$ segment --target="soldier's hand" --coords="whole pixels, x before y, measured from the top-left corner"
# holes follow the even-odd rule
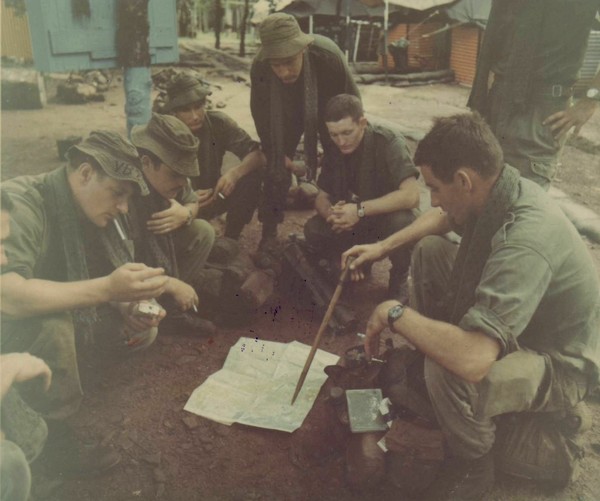
[[[574,134],[577,135],[584,124],[590,119],[598,105],[597,101],[587,98],[582,98],[573,105],[565,110],[552,114],[544,120],[543,125],[549,125],[555,139],[558,141],[562,140],[570,130],[574,127]]]
[[[147,223],[148,230],[156,234],[166,234],[184,225],[188,221],[190,214],[189,209],[178,202],[174,199],[170,199],[169,201],[171,205],[168,209],[152,214],[151,219]]]
[[[377,261],[385,257],[385,253],[382,245],[379,241],[375,243],[371,244],[356,245],[344,252],[341,257],[341,265],[343,266],[347,259],[351,256],[355,257],[354,261],[350,263],[350,267],[351,279],[354,281],[364,280],[365,274],[362,265],[368,263]]]
[[[118,308],[122,315],[125,324],[124,333],[127,334],[132,334],[150,329],[150,328],[158,326],[160,322],[166,315],[166,311],[155,302],[152,302],[158,306],[159,306],[159,313],[156,315],[141,315],[136,312],[136,307],[140,302],[131,302],[127,303],[118,303]]]
[[[166,292],[172,296],[178,307],[181,311],[186,311],[198,305],[199,299],[193,287],[182,281],[177,279],[171,278],[167,287]]]
[[[0,356],[0,360],[2,387],[8,389],[13,383],[24,382],[40,376],[43,381],[45,391],[50,387],[52,374],[50,369],[46,363],[41,359],[28,353],[11,353]]]
[[[152,268],[140,263],[128,263],[118,268],[107,277],[108,295],[108,301],[127,302],[154,298],[160,296],[165,290],[169,277],[165,276],[163,268]]]
[[[391,307],[397,304],[397,301],[385,301],[377,306],[371,315],[368,321],[366,331],[366,335],[364,343],[365,353],[367,360],[369,360],[374,356],[379,355],[380,337],[381,332],[388,326],[387,317],[388,312]]]
[[[239,179],[236,173],[237,171],[232,168],[223,175],[219,179],[215,187],[213,197],[213,201],[217,197],[219,193],[228,198],[234,190],[237,183]]]
[[[197,202],[199,208],[209,205],[214,201],[213,194],[215,191],[211,188],[209,189],[199,189],[194,192],[198,198]]]

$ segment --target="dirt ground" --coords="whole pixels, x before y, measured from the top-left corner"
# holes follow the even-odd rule
[[[80,360],[85,393],[82,409],[72,420],[73,427],[91,444],[100,441],[111,444],[123,454],[122,464],[104,476],[82,480],[56,479],[47,474],[47,463],[34,464],[34,499],[51,501],[190,500],[337,500],[404,499],[403,495],[386,484],[367,492],[352,492],[344,480],[345,452],[331,432],[314,426],[312,417],[325,408],[323,391],[303,428],[292,434],[237,425],[229,427],[189,414],[182,409],[192,391],[222,366],[229,349],[241,335],[282,342],[295,340],[311,344],[322,317],[312,309],[300,309],[279,290],[255,315],[254,323],[241,329],[220,329],[214,337],[201,339],[182,336],[161,336],[149,350],[134,356],[100,360],[89,352]],[[43,110],[2,112],[2,179],[51,170],[59,165],[55,140],[71,135],[87,135],[92,129],[107,128],[125,132],[122,87],[119,73],[115,71],[112,85],[103,103],[64,105],[52,101],[55,80],[49,81],[49,103]],[[468,90],[459,86],[439,85],[399,89],[380,86],[362,86],[361,90],[367,111],[392,121],[408,131],[426,130],[432,117],[463,110]],[[600,499],[600,404],[590,400],[596,425],[586,434],[586,455],[580,480],[562,492],[549,492],[528,482],[502,477],[486,501],[551,500],[595,501]],[[574,141],[565,149],[564,166],[555,185],[578,202],[600,214],[600,157],[597,143],[600,137],[600,112],[583,130],[584,141]],[[254,131],[248,107],[249,86],[221,65],[209,65],[199,69],[215,87],[211,102],[218,103],[248,131]],[[378,263],[369,283],[345,290],[345,297],[357,312],[361,331],[372,308],[384,297],[387,263]],[[338,354],[359,342],[354,335],[336,336],[327,335],[320,348]],[[281,235],[302,232],[302,224],[312,214],[311,210],[287,212]],[[256,219],[243,233],[240,244],[247,251],[255,250],[261,231]],[[587,244],[600,270],[600,245]],[[214,224],[221,231],[221,222]]]

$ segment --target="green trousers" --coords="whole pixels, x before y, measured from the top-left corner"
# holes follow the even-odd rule
[[[503,414],[515,412],[548,412],[561,411],[574,406],[586,396],[586,385],[562,371],[547,355],[521,348],[494,363],[488,375],[480,383],[467,383],[426,356],[424,367],[426,386],[438,421],[454,454],[458,456],[471,459],[480,457],[488,452],[494,444],[496,427],[494,419]],[[441,301],[446,290],[458,246],[442,237],[425,237],[414,248],[411,264],[412,287],[411,300],[418,311],[430,318],[438,318]]]

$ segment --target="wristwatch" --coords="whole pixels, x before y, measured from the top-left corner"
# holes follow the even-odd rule
[[[397,332],[394,328],[394,323],[400,318],[401,318],[405,310],[405,306],[401,303],[391,307],[388,311],[388,324],[389,328],[392,332],[397,333]]]
[[[586,93],[586,97],[593,100],[600,101],[600,89],[592,87],[588,89]]]
[[[357,204],[357,214],[359,218],[363,218],[366,216],[364,207],[362,204],[362,202],[358,201]]]

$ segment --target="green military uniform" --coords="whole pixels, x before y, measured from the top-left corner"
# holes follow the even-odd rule
[[[197,284],[200,279],[200,275],[214,242],[215,234],[213,227],[206,221],[191,218],[188,223],[164,235],[157,235],[148,230],[146,224],[153,214],[169,208],[170,202],[157,192],[158,187],[153,187],[150,181],[146,181],[151,194],[147,196],[134,196],[129,222],[136,249],[136,259],[150,266],[163,267],[168,275],[180,279],[186,283]],[[185,124],[173,116],[154,113],[148,124],[143,126],[137,126],[132,129],[132,141],[135,146],[148,151],[155,155],[170,169],[181,176],[188,177],[187,183],[176,197],[176,201],[183,205],[197,202],[197,197],[191,186],[189,178],[200,175],[197,157],[198,141]]]
[[[467,331],[481,332],[497,340],[501,348],[499,358],[485,378],[478,384],[467,383],[430,359],[426,359],[425,380],[438,419],[452,449],[459,457],[480,458],[492,448],[495,436],[494,417],[508,412],[565,410],[580,401],[600,382],[600,344],[598,340],[600,317],[600,289],[595,268],[583,241],[557,205],[537,186],[527,179],[516,180],[508,209],[497,216],[501,223],[491,238],[489,254],[483,263],[480,279],[470,294],[459,288],[458,294],[470,298],[464,314],[459,314],[454,322]],[[415,246],[411,268],[417,310],[429,317],[448,320],[447,295],[452,293],[452,265],[463,255],[468,243],[464,239],[460,247],[440,237],[428,237]],[[473,260],[466,259],[462,278],[468,277]],[[488,209],[494,205],[488,200]]]
[[[313,35],[314,41],[308,46],[305,54],[302,72],[295,83],[287,85],[282,84],[271,68],[268,59],[257,56],[251,67],[251,111],[261,143],[268,161],[263,187],[264,191],[264,202],[259,209],[259,218],[266,225],[273,226],[282,221],[286,198],[292,176],[283,165],[283,154],[293,160],[300,138],[304,132],[304,146],[309,168],[316,171],[316,154],[317,132],[326,155],[335,146],[329,136],[323,117],[325,107],[329,99],[339,94],[346,93],[361,97],[342,53],[335,43],[323,36]]]
[[[338,148],[332,149],[324,160],[318,183],[319,188],[330,195],[332,203],[342,200],[347,202],[372,200],[397,190],[402,181],[410,177],[418,177],[419,173],[413,163],[403,138],[384,126],[368,124],[359,147],[351,155],[342,155]],[[390,213],[361,219],[351,232],[334,233],[329,224],[318,214],[305,223],[304,231],[307,242],[317,249],[327,249],[335,260],[339,259],[340,253],[357,244],[370,243],[381,240],[410,224],[414,219],[412,210],[401,210]],[[390,255],[392,266],[390,273],[390,293],[395,294],[402,283],[410,262],[410,249],[400,248]]]
[[[489,18],[477,68],[477,72],[468,105],[485,117],[501,145],[507,162],[517,168],[523,176],[533,180],[547,190],[557,171],[560,151],[564,143],[555,140],[549,126],[541,124],[549,116],[566,108],[584,56],[590,31],[600,4],[599,0],[535,0],[524,2],[517,0],[494,0]],[[490,71],[494,76],[494,83],[488,93]]]
[[[214,188],[220,178],[224,155],[227,151],[234,154],[241,160],[259,148],[259,144],[255,141],[226,114],[216,111],[207,111],[201,129],[195,133],[200,142],[198,153],[198,159],[200,167],[200,176],[191,178],[193,189],[209,189]],[[251,220],[259,200],[262,177],[260,171],[254,171],[245,176],[238,181],[233,192],[225,200],[218,198],[210,205],[200,209],[199,216],[206,219],[211,219],[227,211],[227,219],[225,233],[226,237],[237,239],[243,228]]]
[[[88,236],[96,235],[112,265],[111,271],[128,260],[127,250],[111,225],[101,230],[83,217],[73,197],[68,178],[67,167],[44,174],[14,178],[2,184],[2,191],[12,199],[15,208],[11,211],[11,234],[4,242],[8,263],[2,266],[2,273],[15,273],[26,279],[37,279],[60,282],[94,279],[99,255],[104,253],[91,243]],[[92,335],[100,318],[96,308],[90,307],[17,319],[2,314],[2,332],[1,347],[3,352],[27,351],[43,359],[53,372],[52,384],[47,392],[34,391],[27,402],[50,418],[63,418],[76,411],[81,401],[82,393],[76,357],[75,336]],[[93,131],[86,140],[73,148],[83,153],[92,156],[105,173],[113,178],[135,182],[143,193],[148,191],[136,164],[139,160],[134,148],[117,134],[105,131]],[[139,334],[141,347],[150,344],[156,336],[156,328]],[[119,337],[118,331],[111,331],[102,335]]]

